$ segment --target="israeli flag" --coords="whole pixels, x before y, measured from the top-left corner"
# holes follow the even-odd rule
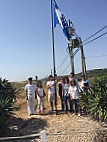
[[[64,15],[63,15],[58,7],[56,2],[54,1],[56,0],[53,0],[54,10],[54,28],[55,28],[57,24],[61,24],[60,25],[64,33],[68,40],[70,39],[69,29],[68,22],[66,20]]]

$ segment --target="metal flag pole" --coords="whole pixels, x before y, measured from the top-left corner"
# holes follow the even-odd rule
[[[51,13],[52,25],[52,35],[53,49],[53,65],[54,71],[53,69],[54,73],[54,81],[55,85],[54,83],[55,95],[55,109],[57,115],[57,99],[56,86],[55,78],[56,74],[55,61],[55,54],[54,41],[54,29],[53,25],[54,26],[53,13],[53,0],[51,0]]]

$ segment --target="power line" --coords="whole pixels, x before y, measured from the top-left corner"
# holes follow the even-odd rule
[[[60,65],[58,66],[57,70],[59,70],[62,66],[68,57],[69,55],[68,53],[67,55]]]
[[[106,32],[101,35],[85,43],[82,45],[86,45],[94,41],[95,40],[96,40],[107,34],[107,32]]]
[[[94,57],[96,58],[99,57],[103,57],[107,56],[107,55],[100,55],[96,56],[88,56],[89,57],[95,58]]]
[[[96,40],[107,34],[107,32],[106,32],[101,35],[85,43],[82,45],[86,45],[94,41],[95,40]],[[74,52],[74,57],[80,49],[80,47]],[[81,45],[80,43],[79,47]]]
[[[95,33],[90,36],[83,41],[83,43],[91,38],[106,28],[107,28],[107,25],[104,26],[104,27],[99,30]]]
[[[72,62],[70,62],[65,69],[61,74],[62,76],[68,68],[71,63]]]

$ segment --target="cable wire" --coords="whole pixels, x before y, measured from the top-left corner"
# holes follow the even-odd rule
[[[82,45],[86,45],[90,43],[95,40],[97,40],[97,39],[102,37],[103,36],[107,34],[107,32],[106,32],[101,35],[85,43]]]
[[[62,76],[68,68],[71,63],[72,62],[70,62],[65,69],[61,74]]]
[[[107,55],[100,55],[96,56],[86,56],[88,57],[95,58],[99,57],[103,57],[107,56]]]
[[[82,45],[86,45],[94,41],[95,40],[96,40],[107,34],[107,32],[106,32],[101,35],[85,43]],[[74,52],[74,57],[80,49],[80,47]],[[81,46],[81,45],[82,44],[78,45]]]
[[[90,36],[83,41],[83,43],[91,38],[106,28],[107,28],[107,25],[104,26],[104,27],[99,30],[95,33]]]
[[[60,65],[58,66],[56,70],[58,71],[62,66],[65,62],[69,55],[68,53],[67,55]]]

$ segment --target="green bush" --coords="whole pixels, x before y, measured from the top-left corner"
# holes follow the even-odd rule
[[[11,116],[13,108],[12,106],[15,101],[16,97],[15,95],[17,91],[16,90],[8,81],[9,80],[3,79],[3,81],[1,77],[0,80],[0,127],[4,125],[6,121],[9,117],[10,116]]]
[[[81,105],[83,109],[86,108],[88,112],[89,113],[96,119],[101,120],[105,120],[107,117],[107,78],[103,78],[99,80],[95,80],[93,88],[89,90],[82,95],[81,101]]]

